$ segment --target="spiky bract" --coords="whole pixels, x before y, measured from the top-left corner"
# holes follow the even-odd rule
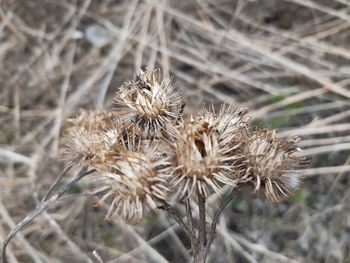
[[[248,128],[248,111],[242,107],[224,107],[217,113],[213,110],[200,113],[188,120],[183,120],[182,112],[184,105],[184,97],[175,91],[175,86],[169,77],[161,78],[158,70],[146,70],[140,72],[133,81],[127,83],[120,88],[116,98],[117,110],[111,113],[99,110],[85,111],[70,121],[72,125],[66,132],[66,157],[72,161],[96,169],[96,173],[90,176],[92,182],[96,183],[93,193],[100,197],[100,203],[104,203],[109,207],[106,218],[121,218],[127,222],[141,220],[146,210],[153,210],[166,202],[169,192],[177,191],[180,200],[190,198],[194,192],[205,198],[213,191],[218,192],[222,186],[227,185],[241,189],[247,185],[253,185],[256,191],[262,193],[271,201],[278,201],[287,196],[300,185],[301,173],[295,169],[308,164],[308,160],[300,155],[296,146],[298,139],[279,139],[275,131],[264,131],[250,132]]]
[[[129,141],[123,143],[120,147],[115,149],[105,156],[103,162],[96,164],[97,174],[91,177],[92,181],[100,185],[92,192],[101,196],[100,202],[107,202],[109,209],[105,219],[120,218],[127,222],[133,221],[137,222],[142,219],[143,215],[146,210],[155,210],[161,201],[166,201],[169,190],[168,186],[169,166],[170,164],[168,156],[157,154],[158,148],[154,145],[140,141]]]
[[[245,130],[247,124],[246,111],[232,107],[225,109],[224,107],[219,114],[207,111],[193,118],[179,127],[175,143],[176,155],[174,160],[176,165],[173,183],[181,185],[179,193],[180,198],[186,198],[196,191],[206,198],[210,189],[218,192],[222,184],[236,186],[236,180],[233,175],[237,173],[240,169],[242,156],[241,155],[241,147],[244,140]]]
[[[78,116],[69,120],[69,122],[73,125],[67,129],[64,142],[66,146],[65,153],[65,158],[73,161],[73,160],[80,164],[84,164],[88,165],[101,155],[104,151],[108,151],[112,145],[118,142],[122,138],[121,123],[115,116],[114,114],[99,110],[92,111],[81,111]]]
[[[174,90],[176,86],[172,83],[172,79],[169,77],[160,78],[160,70],[150,70],[146,69],[145,71],[140,71],[135,80],[124,84],[120,89],[115,99],[115,103],[120,107],[119,112],[130,125],[141,127],[145,134],[149,136],[157,135],[160,133],[173,133],[173,125],[178,121],[181,116],[184,105],[184,99],[182,95]]]
[[[300,153],[300,149],[296,147],[299,141],[298,137],[287,139],[278,138],[276,130],[271,131],[263,130],[252,134],[246,147],[245,156],[247,164],[247,168],[246,173],[243,178],[254,183],[255,191],[262,193],[271,201],[276,202],[290,195],[292,191],[297,189],[300,185],[303,174],[295,169],[309,164],[309,160]]]

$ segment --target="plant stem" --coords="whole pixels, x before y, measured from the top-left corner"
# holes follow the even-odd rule
[[[13,228],[4,241],[2,247],[2,261],[3,263],[7,263],[6,250],[9,243],[14,236],[25,226],[32,221],[35,217],[39,215],[44,211],[51,205],[57,201],[63,198],[63,195],[69,191],[70,187],[81,179],[85,176],[94,172],[96,171],[94,169],[89,171],[87,171],[87,167],[85,167],[73,178],[56,194],[49,198],[45,195],[46,200],[41,202],[31,213],[18,223],[14,229]],[[58,184],[55,181],[54,185]]]
[[[198,194],[198,198],[199,204],[198,203],[199,209],[199,241],[201,245],[205,246],[206,244],[206,212],[205,208],[206,202],[205,197],[204,197],[200,194]]]
[[[238,189],[234,188],[229,194],[227,194],[223,201],[215,212],[211,225],[210,232],[207,240],[206,213],[206,200],[204,196],[197,192],[198,202],[199,215],[198,226],[198,237],[196,237],[194,230],[192,212],[190,204],[190,199],[186,200],[186,212],[188,220],[188,225],[178,216],[174,208],[164,201],[159,208],[167,212],[177,223],[185,233],[191,242],[191,248],[193,251],[193,263],[205,263],[207,257],[209,253],[211,245],[214,239],[215,239],[216,229],[218,223],[221,215],[226,207],[237,193]]]
[[[195,235],[188,225],[186,225],[184,221],[179,217],[174,208],[167,203],[168,202],[163,201],[161,206],[159,207],[158,208],[163,210],[167,212],[177,223],[180,227],[185,233],[190,240],[191,241],[191,245],[197,244],[197,240]]]
[[[194,232],[194,228],[193,219],[192,210],[190,202],[190,201],[189,197],[185,202],[187,219],[188,223],[190,229]]]
[[[191,231],[195,234],[194,225],[193,217],[192,212],[192,210],[190,202],[191,202],[190,198],[187,198],[185,201],[186,212],[188,225]],[[194,247],[197,244],[193,244],[191,241],[191,247],[189,251],[190,254],[192,255]]]
[[[220,217],[222,213],[226,207],[230,202],[238,191],[236,188],[233,188],[229,194],[225,197],[223,202],[221,203],[219,207],[216,211],[213,218],[211,225],[211,229],[209,235],[208,242],[207,242],[204,254],[204,258],[206,258],[208,256],[210,249],[212,243],[215,237],[217,224],[218,224]]]
[[[42,202],[47,201],[54,190],[63,178],[68,171],[73,167],[75,160],[72,160],[62,171],[56,178],[54,182],[50,187],[49,189],[41,201]]]
[[[207,241],[206,238],[207,234],[206,227],[206,213],[205,209],[206,201],[204,196],[202,196],[198,191],[197,193],[198,201],[199,215],[199,219],[198,232],[199,230],[198,239],[198,245],[195,250],[194,259],[194,263],[205,263],[206,258],[205,257],[205,250]]]

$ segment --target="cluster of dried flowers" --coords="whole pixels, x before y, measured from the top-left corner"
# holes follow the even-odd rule
[[[185,120],[182,114],[185,104],[184,97],[175,90],[175,86],[170,77],[161,78],[159,70],[146,70],[140,72],[133,81],[124,84],[119,90],[115,99],[116,108],[111,113],[100,110],[82,111],[71,123],[65,134],[66,156],[77,164],[94,168],[97,172],[89,176],[95,187],[92,192],[100,197],[99,202],[105,202],[109,208],[106,218],[120,218],[128,222],[141,220],[145,211],[155,210],[172,196],[177,195],[178,200],[186,200],[196,194],[206,198],[211,192],[217,192],[225,185],[235,188],[252,186],[255,191],[263,194],[270,200],[276,202],[287,196],[300,185],[301,173],[294,169],[306,165],[309,161],[302,156],[296,145],[299,138],[285,139],[278,138],[276,131],[253,131],[248,127],[249,118],[247,109],[243,107],[225,106],[217,113],[213,110],[206,110]]]

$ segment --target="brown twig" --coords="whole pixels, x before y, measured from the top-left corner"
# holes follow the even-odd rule
[[[206,200],[204,196],[198,192],[197,191],[198,203],[199,212],[198,233],[198,244],[195,248],[194,259],[193,263],[204,263],[205,261],[205,249],[207,241],[206,238],[207,233],[206,228],[206,213],[205,208],[206,204]]]
[[[191,209],[190,199],[188,199],[190,198],[186,199],[185,204],[186,208],[186,212],[188,224],[190,229],[194,232],[193,220],[192,207]]]
[[[43,202],[48,200],[50,196],[54,190],[66,174],[72,167],[74,164],[75,160],[72,160],[61,172],[57,177],[54,182],[50,187],[45,195],[41,201]]]
[[[237,192],[238,191],[237,188],[233,188],[230,193],[226,196],[224,200],[216,211],[212,220],[210,233],[209,234],[208,242],[207,242],[204,255],[204,258],[206,258],[209,253],[211,245],[215,237],[217,224],[218,224],[220,217],[222,213],[226,207],[230,202],[233,198],[234,196]]]
[[[9,243],[16,234],[25,226],[30,222],[37,216],[39,215],[51,205],[64,197],[64,194],[68,192],[71,186],[80,180],[85,176],[94,172],[96,171],[94,169],[87,171],[87,167],[83,167],[80,172],[67,183],[58,193],[54,195],[50,198],[45,201],[40,203],[35,209],[34,211],[33,211],[17,224],[15,228],[11,230],[11,231],[6,238],[3,243],[2,248],[2,262],[4,263],[8,263],[6,255],[6,250]],[[55,181],[54,184],[56,183]]]
[[[193,217],[192,210],[190,202],[191,202],[189,198],[187,198],[185,202],[186,212],[187,217],[188,225],[191,231],[195,234]],[[194,253],[193,252],[194,246],[196,244],[192,244],[192,241],[191,243],[190,254]]]
[[[188,225],[186,225],[184,221],[179,217],[174,208],[164,201],[161,206],[157,207],[167,212],[177,223],[185,233],[190,240],[192,245],[192,246],[198,243],[197,239],[194,233],[190,228]]]

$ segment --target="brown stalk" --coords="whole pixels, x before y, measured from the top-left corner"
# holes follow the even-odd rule
[[[190,229],[193,233],[195,233],[194,228],[194,223],[193,219],[192,208],[190,202],[191,202],[189,198],[185,200],[186,212],[188,225]],[[192,253],[194,248],[192,242],[191,243],[190,254]]]
[[[221,215],[226,207],[230,202],[233,198],[236,193],[238,192],[237,188],[233,188],[230,193],[226,196],[224,200],[216,211],[212,220],[211,227],[208,239],[205,250],[204,254],[204,258],[206,258],[208,256],[210,249],[212,243],[215,238],[216,232],[216,228],[219,221]]]
[[[190,239],[192,247],[198,243],[197,239],[194,233],[190,228],[178,215],[173,207],[168,204],[168,203],[163,201],[161,206],[157,207],[167,212],[170,215],[171,219],[172,217],[185,233],[188,238]]]
[[[177,223],[184,232],[191,242],[191,252],[193,252],[193,263],[205,263],[211,247],[212,243],[215,238],[217,225],[222,214],[224,210],[233,198],[236,193],[237,193],[238,189],[234,188],[224,199],[223,201],[215,212],[211,225],[209,234],[207,233],[206,220],[206,201],[205,197],[198,193],[197,195],[198,199],[199,216],[198,227],[198,236],[196,236],[194,229],[192,211],[190,204],[190,200],[188,198],[185,203],[186,209],[187,219],[188,223],[187,224],[179,217],[174,208],[164,201],[159,208],[167,212]]]
[[[33,211],[17,224],[15,228],[13,228],[4,241],[2,247],[2,253],[1,257],[3,263],[8,263],[6,255],[6,250],[9,243],[16,234],[25,226],[44,211],[51,205],[65,197],[64,195],[68,192],[71,186],[80,180],[85,176],[94,172],[94,169],[87,171],[87,167],[83,167],[79,173],[74,177],[65,185],[60,190],[57,194],[53,195],[50,199],[47,194],[41,203],[36,207],[34,211]],[[56,186],[57,181],[52,185]],[[59,177],[63,176],[63,172]],[[63,170],[67,171],[68,169]]]
[[[199,219],[198,232],[199,230],[198,239],[198,244],[195,249],[194,258],[194,263],[205,263],[205,258],[206,238],[207,234],[206,227],[206,214],[205,207],[206,201],[205,197],[198,192],[197,193],[198,201],[199,215]]]

